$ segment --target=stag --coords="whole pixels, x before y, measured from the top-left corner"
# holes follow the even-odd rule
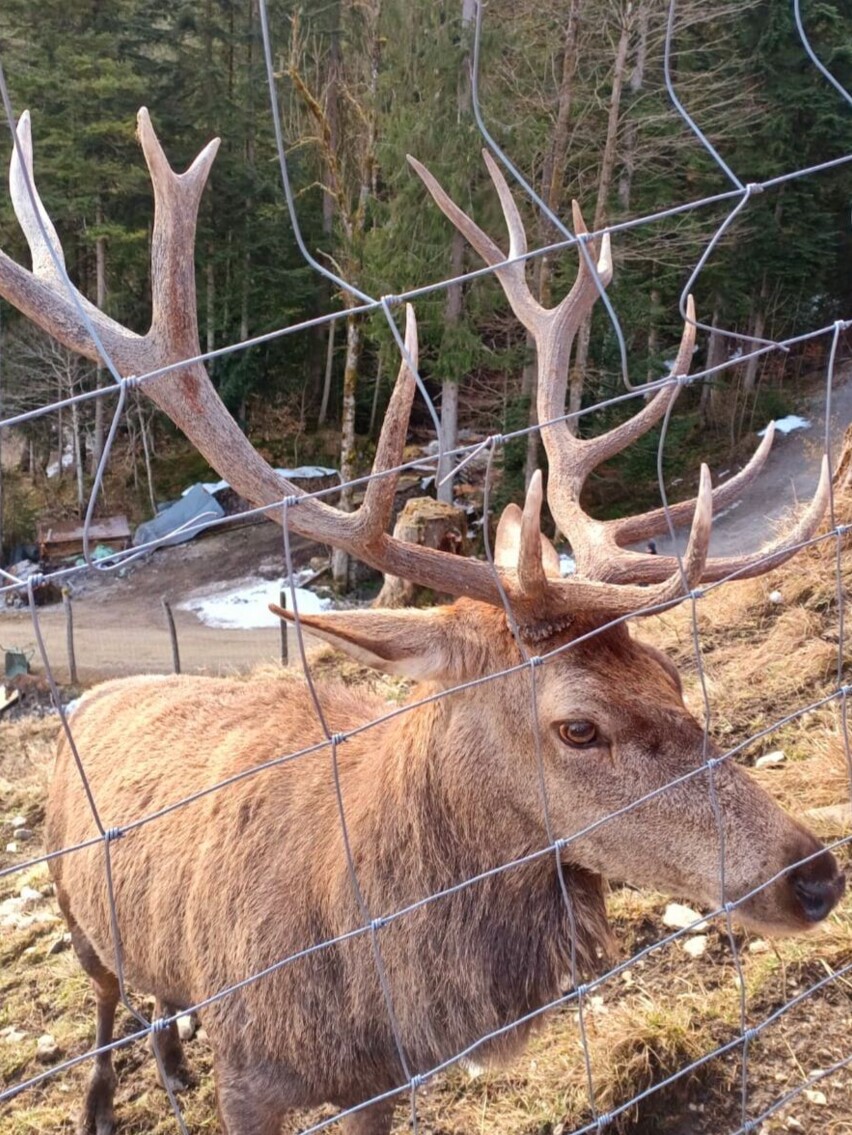
[[[203,1020],[213,1048],[219,1123],[227,1135],[274,1135],[288,1110],[326,1103],[352,1110],[343,1123],[349,1135],[387,1135],[397,1092],[484,1038],[476,1059],[506,1060],[521,1047],[538,1012],[556,997],[565,977],[591,970],[608,941],[604,880],[626,880],[716,907],[724,901],[740,921],[765,933],[801,932],[826,917],[842,895],[844,879],[832,855],[717,749],[685,707],[678,673],[664,655],[631,637],[626,616],[673,604],[706,581],[757,574],[784,560],[817,528],[829,490],[826,464],[814,499],[785,540],[754,556],[709,559],[711,514],[756,475],[771,443],[771,433],[740,477],[714,492],[704,465],[697,500],[673,506],[672,520],[692,524],[684,559],[639,554],[627,548],[666,529],[663,511],[602,523],[586,515],[579,498],[590,471],[659,421],[677,395],[678,384],[666,385],[631,419],[592,441],[571,436],[562,418],[570,342],[613,272],[608,240],[590,241],[575,207],[574,224],[588,245],[571,292],[552,310],[539,306],[526,286],[524,230],[510,191],[486,155],[510,234],[509,259],[416,162],[412,163],[439,206],[495,272],[515,313],[536,341],[541,379],[538,410],[549,467],[546,501],[576,554],[577,574],[561,579],[553,546],[541,533],[542,477],[533,478],[522,509],[510,504],[499,519],[493,564],[397,542],[387,531],[415,381],[403,360],[378,447],[375,470],[359,512],[344,515],[281,480],[256,454],[217,399],[198,355],[192,248],[196,210],[216,144],[209,145],[183,176],[172,173],[143,109],[138,129],[155,190],[151,330],[137,337],[66,291],[58,239],[33,188],[29,120],[22,118],[11,176],[13,201],[33,254],[32,273],[0,255],[0,293],[66,345],[96,356],[82,306],[123,376],[179,364],[142,387],[241,494],[263,506],[293,496],[286,513],[293,530],[345,549],[373,566],[457,598],[431,610],[339,612],[301,618],[309,631],[370,666],[417,681],[406,712],[390,713],[378,697],[328,682],[316,691],[324,723],[303,681],[146,677],[110,682],[89,692],[71,718],[80,758],[103,824],[110,829],[111,901],[100,840],[51,860],[57,896],[97,1001],[97,1048],[78,1130],[95,1135],[113,1132],[115,1078],[109,1049],[122,974],[128,985],[155,997],[160,1016],[205,1002]],[[56,853],[98,835],[69,743],[60,741],[47,812],[47,846]],[[183,1054],[172,1024],[153,1035],[166,1077],[177,1075]],[[673,373],[686,374],[695,341],[691,304]],[[416,367],[416,325],[407,310],[406,351]]]

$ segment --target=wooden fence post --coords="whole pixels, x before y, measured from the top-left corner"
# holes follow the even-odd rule
[[[176,675],[181,673],[181,668],[178,642],[175,623],[171,607],[166,597],[162,597],[162,604],[166,617],[170,636],[173,665],[173,671]]]

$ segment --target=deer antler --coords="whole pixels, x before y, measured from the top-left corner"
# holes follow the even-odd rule
[[[221,402],[201,361],[198,337],[193,254],[197,211],[219,140],[209,143],[183,175],[171,170],[144,107],[138,115],[138,134],[154,188],[155,212],[152,248],[152,325],[146,335],[135,334],[94,307],[78,292],[72,296],[57,263],[63,259],[58,238],[34,186],[29,115],[21,116],[10,172],[11,199],[33,256],[31,273],[0,252],[0,294],[65,346],[97,361],[101,353],[79,308],[83,309],[119,373],[126,378],[174,367],[145,381],[141,389],[164,411],[235,490],[281,522],[283,498],[290,497],[287,520],[295,532],[342,548],[381,571],[409,579],[434,590],[501,604],[501,591],[490,564],[398,541],[387,533],[415,387],[414,374],[403,360],[378,444],[373,474],[358,512],[344,513],[308,496],[275,472],[255,451]],[[527,288],[523,261],[506,264],[498,247],[449,198],[425,170],[413,162],[442,209],[494,269],[516,313],[535,337],[542,376],[539,412],[551,469],[548,501],[561,526],[571,535],[583,570],[574,579],[559,579],[554,548],[540,534],[541,480],[535,477],[522,512],[511,505],[502,516],[497,538],[496,570],[524,620],[541,622],[567,612],[613,617],[676,600],[709,574],[706,563],[713,498],[708,471],[702,467],[698,500],[673,509],[679,521],[693,515],[691,536],[682,567],[666,557],[637,557],[618,546],[639,531],[659,531],[659,510],[635,521],[595,522],[579,509],[579,495],[588,472],[661,418],[678,389],[665,387],[635,418],[591,442],[574,439],[557,419],[562,416],[571,340],[598,295],[598,283],[582,257],[574,288],[554,310],[543,309]],[[523,226],[506,183],[490,159],[486,158],[507,219],[512,257],[526,249]],[[417,339],[413,309],[406,311],[405,349],[416,367]],[[604,237],[597,278],[604,286],[612,274],[608,237]],[[687,326],[678,365],[685,369],[692,347],[693,328]],[[816,500],[801,531],[816,523]],[[785,545],[775,552],[775,563],[792,553]],[[578,209],[574,221],[584,233]],[[732,488],[716,490],[720,498]]]
[[[635,416],[599,437],[584,440],[571,434],[563,417],[570,351],[575,334],[613,275],[609,235],[603,236],[596,283],[581,250],[578,275],[569,293],[556,307],[547,310],[535,300],[527,284],[523,259],[507,264],[499,248],[448,196],[431,174],[410,155],[408,159],[442,211],[495,271],[513,311],[535,340],[539,367],[538,416],[549,466],[548,505],[560,529],[570,538],[580,578],[601,582],[602,614],[620,609],[626,591],[643,595],[645,607],[657,601],[655,587],[665,591],[717,580],[733,574],[744,577],[760,574],[788,559],[815,531],[826,508],[829,491],[829,464],[824,460],[820,479],[813,501],[786,537],[753,554],[706,560],[711,509],[728,504],[759,474],[774,440],[773,426],[743,471],[711,494],[709,471],[702,464],[698,498],[656,511],[603,523],[592,518],[581,508],[580,495],[590,472],[646,432],[662,418],[680,391],[677,382],[663,387]],[[543,569],[536,567],[532,515],[540,512],[541,486],[536,479],[529,489],[524,513],[505,518],[508,527],[520,526],[524,536],[516,540],[520,552],[519,581],[523,590],[542,586]],[[667,531],[669,520],[677,526],[691,519],[693,527],[684,562],[684,581],[677,558],[632,552],[623,546]],[[520,216],[502,172],[487,151],[482,154],[502,205],[510,240],[509,259],[526,253],[526,239]],[[695,314],[693,300],[688,298],[685,328],[671,377],[687,375],[695,343]],[[576,235],[595,253],[578,205],[573,202],[573,219]],[[497,547],[505,562],[512,539],[506,529]],[[558,586],[548,579],[548,591]]]

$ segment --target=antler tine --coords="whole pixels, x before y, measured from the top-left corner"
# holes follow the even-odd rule
[[[376,475],[388,470],[394,470],[401,464],[416,385],[414,373],[403,356],[396,382],[381,429],[373,465],[373,477],[368,481],[362,506],[357,513],[363,533],[377,535],[385,531],[391,518],[398,480],[398,472]],[[418,367],[418,340],[416,319],[413,306],[406,304],[405,346],[414,368]]]
[[[44,280],[63,283],[61,273],[57,270],[56,261],[65,266],[64,253],[57,233],[37,190],[33,174],[33,153],[30,112],[26,109],[19,118],[16,130],[17,143],[13,146],[9,176],[10,196],[14,211],[31,252],[33,273]]]
[[[675,528],[689,522],[694,512],[695,497],[669,506],[667,515],[666,508],[660,508],[638,515],[621,518],[608,522],[616,544],[621,546],[637,543],[668,532],[669,519]],[[713,491],[713,507],[716,514],[733,503],[746,488],[755,480],[765,463],[773,443],[776,431],[774,422],[769,425],[759,446],[743,469]]]

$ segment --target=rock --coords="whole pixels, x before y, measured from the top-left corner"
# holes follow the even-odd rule
[[[777,605],[783,603],[783,597],[782,593],[778,590],[774,590],[768,594],[768,599],[770,603]]]
[[[25,842],[31,840],[33,837],[33,833],[29,828],[23,827],[19,827],[13,830],[13,836],[15,840]]]
[[[27,826],[27,817],[19,814],[10,820],[10,825],[13,829]]]
[[[54,1037],[50,1034],[43,1034],[37,1041],[37,1046],[36,1055],[38,1060],[45,1063],[49,1062],[57,1058],[60,1054],[59,1047]]]
[[[769,950],[769,945],[764,939],[756,939],[748,944],[748,952],[752,954],[766,954]]]
[[[42,901],[43,897],[42,892],[27,885],[24,885],[19,892],[19,896],[25,906],[33,904]]]
[[[47,950],[47,956],[54,956],[66,950],[71,943],[71,937],[70,933],[64,933],[55,940]]]
[[[754,768],[759,769],[780,767],[786,760],[786,755],[782,750],[777,750],[757,757]]]
[[[196,1034],[198,1026],[197,1014],[189,1013],[177,1017],[177,1024],[178,1032],[181,1042],[191,1041]]]
[[[701,956],[705,953],[708,942],[708,937],[702,934],[696,935],[684,941],[683,946],[684,951],[692,958],[697,958]]]
[[[18,846],[16,842],[10,842],[5,846],[5,851],[10,854],[16,854],[18,850]]]
[[[677,903],[671,903],[666,906],[662,919],[663,923],[668,928],[681,930],[690,927],[690,933],[699,934],[707,929],[707,922],[701,920],[699,913],[685,905]]]
[[[787,1118],[786,1123],[787,1129],[791,1131],[802,1132],[806,1130],[799,1120],[792,1116]]]
[[[827,1103],[827,1096],[820,1090],[805,1089],[803,1094],[810,1103],[820,1106],[825,1106]]]
[[[11,1045],[17,1044],[26,1039],[28,1034],[11,1026],[0,1030],[0,1040]]]

